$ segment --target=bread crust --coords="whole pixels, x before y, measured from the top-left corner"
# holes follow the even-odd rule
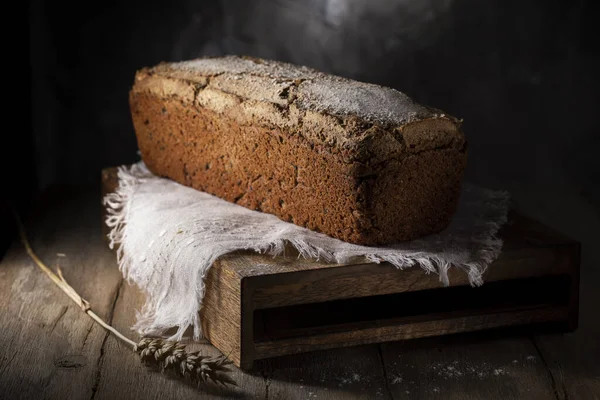
[[[307,68],[269,61],[236,57],[198,59],[187,63],[165,64],[138,71],[130,96],[131,113],[142,158],[150,170],[157,174],[248,208],[273,214],[282,219],[351,243],[377,245],[409,240],[441,230],[446,227],[455,211],[466,161],[466,143],[458,120],[439,111],[419,105],[403,94],[394,90],[323,74]]]

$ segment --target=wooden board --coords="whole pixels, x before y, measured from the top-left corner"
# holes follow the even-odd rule
[[[12,247],[0,266],[0,302],[1,306],[0,331],[0,399],[25,398],[51,398],[60,399],[89,398],[93,396],[95,386],[98,380],[101,366],[98,361],[102,353],[103,344],[107,339],[107,332],[82,313],[80,309],[37,268],[17,241]],[[60,265],[66,277],[91,304],[98,315],[110,321],[114,313],[114,297],[123,280],[118,269],[106,267],[114,265],[114,255],[106,247],[90,246],[98,240],[98,225],[93,220],[101,215],[96,192],[84,194],[70,191],[49,192],[41,201],[42,206],[27,224],[32,244],[43,260],[53,267]],[[86,218],[74,217],[83,215],[91,216]]]
[[[238,367],[249,368],[258,359],[330,348],[417,338],[521,325],[544,324],[572,330],[577,327],[580,247],[577,242],[535,221],[514,213],[500,234],[505,242],[502,254],[488,269],[485,276],[486,284],[480,288],[471,288],[464,273],[454,268],[449,273],[451,288],[443,288],[436,274],[426,274],[418,267],[400,270],[387,263],[377,264],[361,261],[345,264],[329,264],[298,258],[290,248],[287,257],[276,257],[244,252],[224,256],[210,269],[206,279],[207,288],[201,313],[204,333],[210,342],[231,358]],[[113,191],[117,186],[116,169],[106,169],[102,174],[104,194]]]
[[[15,241],[0,266],[0,399],[34,398],[113,399],[211,398],[225,395],[230,398],[291,399],[470,399],[485,398],[600,399],[600,368],[597,337],[599,332],[596,306],[600,300],[598,290],[588,290],[583,300],[581,326],[574,334],[550,334],[532,337],[514,333],[488,334],[478,333],[333,349],[256,361],[252,372],[236,370],[234,375],[242,387],[227,393],[211,388],[197,391],[178,381],[166,378],[141,366],[136,356],[96,325],[66,298],[29,260],[19,243]],[[59,262],[71,284],[91,301],[93,309],[136,341],[139,337],[130,328],[135,321],[135,311],[142,303],[143,297],[136,288],[122,282],[113,253],[108,250],[101,234],[99,191],[61,191],[41,200],[43,208],[26,222],[35,250],[52,266]],[[587,280],[582,281],[584,289],[593,289],[598,282],[598,258],[588,251],[585,261]],[[211,345],[200,343],[193,346],[207,353],[217,352]],[[594,214],[587,214],[587,221],[596,221]]]

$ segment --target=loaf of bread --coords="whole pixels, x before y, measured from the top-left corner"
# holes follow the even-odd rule
[[[152,172],[251,209],[273,214],[286,221],[356,244],[377,245],[409,240],[439,231],[448,225],[456,209],[466,158],[466,142],[458,120],[438,110],[420,105],[401,92],[388,88],[325,74],[309,68],[254,58],[229,56],[218,58],[205,58],[176,63],[165,63],[138,71],[130,95],[131,113],[142,159]]]

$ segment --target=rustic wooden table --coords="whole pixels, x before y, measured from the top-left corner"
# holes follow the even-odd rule
[[[590,257],[584,240],[583,249],[580,328],[574,333],[527,336],[522,334],[473,334],[331,350],[284,357],[258,362],[254,372],[248,373],[236,370],[233,375],[241,387],[231,390],[209,387],[199,392],[193,387],[146,369],[131,351],[81,312],[30,260],[19,243],[15,242],[0,264],[0,399],[34,398],[69,399],[114,399],[219,398],[223,397],[273,399],[410,399],[414,398],[467,399],[600,399],[600,316],[597,310],[600,300],[597,257]],[[27,224],[33,247],[45,262],[53,266],[60,265],[67,279],[91,304],[93,309],[117,328],[135,338],[129,329],[142,302],[140,292],[123,281],[113,254],[107,247],[101,235],[99,192],[91,190],[60,190],[49,193]],[[193,344],[196,348],[208,354],[215,354],[216,350],[208,344]]]

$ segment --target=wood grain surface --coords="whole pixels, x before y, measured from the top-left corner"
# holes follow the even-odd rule
[[[335,349],[258,361],[253,371],[245,372],[235,369],[234,376],[241,388],[226,391],[213,386],[199,391],[183,383],[146,369],[129,349],[96,325],[40,272],[28,258],[19,243],[15,242],[0,265],[0,398],[85,399],[241,398],[262,399],[467,399],[490,398],[515,399],[599,399],[600,395],[597,305],[600,299],[584,278],[580,328],[574,333],[531,336],[523,335],[471,334]],[[101,233],[99,193],[95,191],[61,191],[46,196],[39,211],[28,219],[27,225],[34,248],[48,265],[60,264],[67,279],[89,301],[96,312],[134,339],[139,337],[130,330],[143,299],[139,291],[122,280],[112,252],[107,248]],[[192,346],[212,355],[218,351],[207,343],[199,343]],[[591,279],[598,275],[585,273]]]

